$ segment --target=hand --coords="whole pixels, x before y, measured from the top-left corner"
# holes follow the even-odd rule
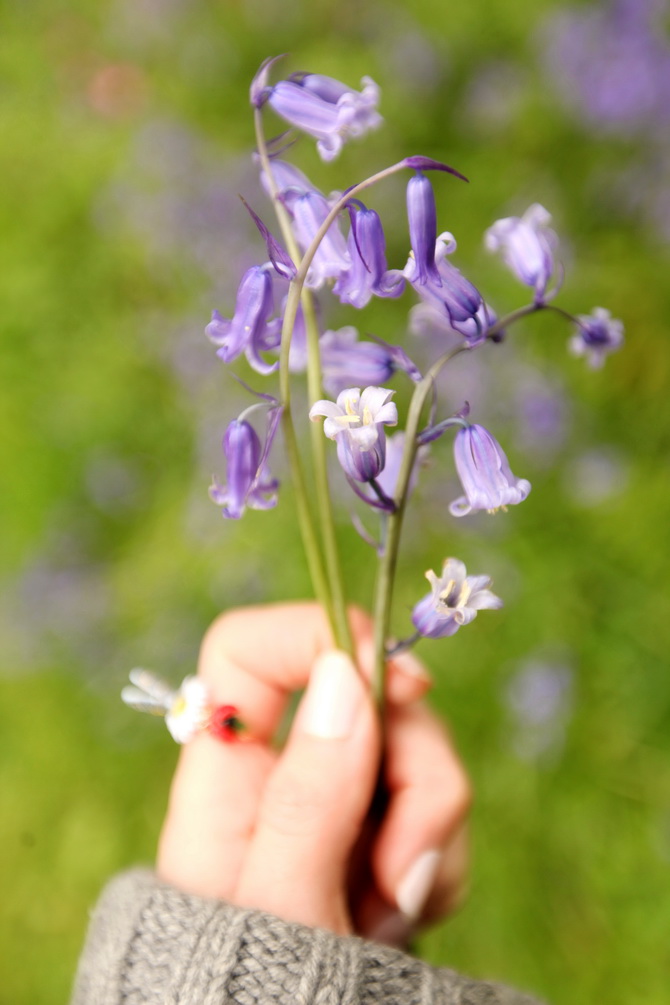
[[[468,779],[440,723],[420,701],[431,681],[415,656],[406,653],[391,660],[388,671],[384,779],[388,797],[381,820],[371,824],[368,814],[379,771],[381,745],[378,719],[365,682],[344,654],[330,648],[330,632],[317,604],[297,603],[236,610],[222,616],[211,628],[203,643],[199,668],[216,702],[236,705],[253,740],[226,745],[204,731],[183,747],[172,787],[168,812],[159,843],[158,876],[185,891],[259,909],[291,921],[401,944],[416,923],[441,917],[460,899],[464,886],[467,846],[464,827],[470,800]],[[360,611],[350,612],[361,674],[369,680],[373,653],[371,620]],[[278,752],[271,744],[291,694],[306,686],[284,749]]]

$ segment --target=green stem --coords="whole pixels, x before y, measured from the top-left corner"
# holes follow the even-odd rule
[[[283,407],[282,420],[286,450],[292,477],[298,514],[298,520],[309,571],[316,597],[323,607],[334,631],[335,620],[331,595],[309,501],[304,471],[292,416],[288,362],[291,326],[288,339],[284,340],[283,333],[280,351],[280,399]],[[299,292],[290,286],[287,302],[287,309],[292,300],[299,301]],[[294,318],[297,311],[297,303],[293,312]]]
[[[312,427],[311,438],[312,453],[319,519],[325,557],[326,575],[318,546],[319,564],[317,569],[313,556],[310,562],[310,570],[316,569],[317,581],[311,571],[316,594],[325,607],[330,623],[335,645],[353,655],[353,644],[348,620],[345,594],[328,481],[326,443],[321,428]],[[302,277],[291,281],[283,323],[280,356],[280,392],[283,405],[290,402],[289,350],[299,304],[301,303],[307,332],[308,352],[307,380],[309,400],[313,402],[322,397],[319,333],[312,294],[304,286],[306,269]],[[279,199],[263,133],[261,111],[256,109],[254,118],[258,151],[269,187],[281,231],[289,253],[296,264],[300,261],[300,252],[292,229],[289,215]],[[288,408],[290,431],[287,438],[293,445],[289,455],[294,483],[301,494],[299,520],[307,519],[309,541],[316,541],[316,534],[306,496],[302,498],[305,483],[304,474],[300,460],[293,423]],[[307,540],[303,537],[306,552],[308,547]]]
[[[375,634],[375,657],[372,686],[373,693],[380,709],[383,705],[385,684],[386,640],[389,635],[393,586],[403,520],[407,499],[409,483],[419,444],[417,439],[421,417],[425,404],[434,387],[434,381],[444,365],[460,352],[469,350],[469,346],[464,344],[438,358],[416,387],[410,403],[406,427],[404,450],[396,491],[396,511],[388,515],[385,548],[379,564],[375,594],[374,612]],[[576,321],[567,311],[549,304],[540,303],[523,306],[500,319],[486,332],[489,339],[517,321],[545,309],[549,309],[571,320]]]
[[[535,304],[526,305],[511,312],[504,317],[497,320],[486,332],[487,338],[497,335],[507,327],[519,320],[520,320],[550,306],[542,303]],[[552,309],[558,310],[556,307]]]
[[[435,379],[445,364],[460,352],[468,350],[467,345],[462,345],[441,356],[430,368],[416,387],[409,406],[403,454],[396,490],[396,511],[388,515],[385,548],[379,562],[374,603],[375,657],[372,684],[373,695],[379,708],[383,712],[385,683],[386,641],[390,632],[390,619],[394,580],[397,563],[400,539],[410,480],[418,447],[417,439],[422,413],[426,402],[433,389]]]
[[[344,584],[336,535],[334,517],[328,481],[326,441],[321,424],[311,424],[311,435],[312,455],[321,532],[332,597],[333,616],[332,627],[335,645],[353,657],[354,650],[347,612]],[[308,351],[307,380],[309,401],[313,403],[322,397],[321,367],[318,324],[315,313],[313,299],[304,289],[302,303],[307,335]]]

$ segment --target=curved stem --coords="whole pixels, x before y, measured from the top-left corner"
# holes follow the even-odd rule
[[[492,337],[498,334],[511,324],[541,310],[546,309],[548,305],[541,303],[535,303],[526,305],[511,312],[504,317],[497,320],[486,332],[487,339]]]
[[[551,311],[559,315],[574,324],[580,325],[579,320],[569,312],[551,303],[543,302],[526,305],[511,312],[504,317],[499,319],[486,332],[487,338],[497,335],[507,327],[519,320],[538,312],[545,310]]]
[[[436,377],[447,362],[460,353],[467,350],[467,345],[461,345],[440,357],[430,368],[416,387],[410,403],[405,433],[404,450],[396,490],[396,510],[388,515],[385,549],[379,562],[374,605],[375,657],[372,685],[373,696],[381,710],[383,706],[384,696],[386,652],[386,640],[389,634],[393,587],[403,520],[408,494],[409,485],[418,447],[417,439],[421,417],[426,402],[433,389]]]
[[[321,225],[300,262],[296,279],[304,283],[308,270],[321,242],[329,229],[339,214],[356,195],[384,179],[402,170],[408,169],[405,161],[401,161],[378,172],[352,187],[335,203]]]

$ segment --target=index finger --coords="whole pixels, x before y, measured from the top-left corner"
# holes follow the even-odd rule
[[[214,622],[204,639],[199,660],[199,674],[206,680],[216,703],[235,705],[254,738],[266,742],[276,731],[290,695],[306,686],[314,662],[320,653],[333,647],[331,631],[322,607],[314,602],[293,602],[235,609],[224,614]],[[387,692],[390,702],[401,704],[414,701],[430,687],[430,679],[420,662],[407,653],[396,657],[388,663]],[[357,608],[349,608],[349,620],[361,672],[368,680],[372,672],[373,646],[373,623],[369,615]]]

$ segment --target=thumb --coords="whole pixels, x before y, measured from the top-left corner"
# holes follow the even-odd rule
[[[292,921],[345,933],[352,930],[347,908],[346,881],[349,856],[359,835],[373,792],[378,768],[380,740],[377,718],[367,686],[346,654],[333,649],[322,654],[315,663],[286,746],[269,778],[261,799],[256,830],[251,840],[234,899],[240,905],[256,907]]]

